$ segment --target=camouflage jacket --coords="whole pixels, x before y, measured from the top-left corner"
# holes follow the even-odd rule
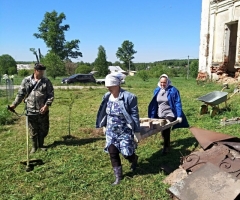
[[[52,103],[54,99],[54,91],[53,86],[51,82],[48,78],[44,77],[43,77],[36,83],[34,83],[34,79],[33,75],[29,75],[31,76],[26,77],[23,79],[19,89],[17,95],[13,104],[16,108],[23,100],[25,101],[27,110],[31,112],[39,112],[40,109],[45,105],[51,106]]]

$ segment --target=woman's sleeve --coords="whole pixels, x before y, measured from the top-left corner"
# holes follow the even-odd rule
[[[140,130],[139,112],[138,105],[137,97],[134,95],[132,95],[130,102],[129,100],[130,104],[130,114],[134,122],[134,130],[132,131],[136,132],[139,132]]]
[[[175,102],[174,103],[177,114],[176,118],[177,117],[182,117],[182,106],[180,94],[178,90],[176,88],[175,97]]]

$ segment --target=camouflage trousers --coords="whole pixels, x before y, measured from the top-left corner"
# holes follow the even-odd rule
[[[28,115],[28,122],[30,138],[33,139],[35,137],[39,136],[43,137],[43,138],[47,136],[49,131],[49,111],[44,114],[32,115]]]

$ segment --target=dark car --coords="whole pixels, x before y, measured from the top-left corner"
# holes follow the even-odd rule
[[[94,77],[93,78],[93,74],[75,74],[67,78],[63,78],[61,82],[61,83],[66,84],[80,82],[84,83],[89,82],[93,82],[95,83],[96,81]]]

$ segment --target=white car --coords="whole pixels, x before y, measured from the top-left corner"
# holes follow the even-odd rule
[[[96,83],[100,84],[104,84],[105,83],[105,79],[96,79]],[[124,78],[122,81],[121,79],[121,84],[124,84],[125,82]]]

